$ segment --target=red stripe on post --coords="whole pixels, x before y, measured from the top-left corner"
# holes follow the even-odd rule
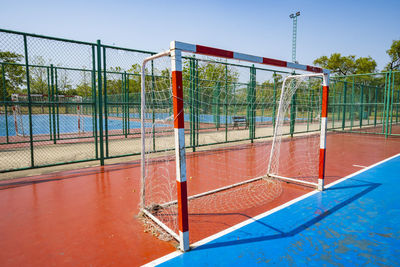
[[[187,186],[186,181],[184,182],[179,182],[177,180],[178,205],[178,219],[179,229],[182,233],[188,231],[189,227],[188,222],[188,212],[187,191]]]
[[[306,67],[307,71],[319,73],[322,73],[323,72],[322,68],[312,66],[308,66],[308,64]]]
[[[319,179],[324,179],[325,173],[325,161],[326,149],[320,149],[319,162]]]
[[[329,86],[323,86],[322,104],[322,106],[321,117],[325,117],[326,119],[327,115],[328,99]]]
[[[287,67],[287,63],[288,62],[279,60],[268,58],[263,58],[263,64],[271,65],[276,66],[283,67]]]
[[[226,50],[219,49],[205,46],[197,45],[196,46],[196,53],[208,55],[213,56],[215,56],[227,58],[233,58],[234,52]]]
[[[180,71],[173,71],[172,74],[172,85],[173,101],[174,123],[174,128],[184,128],[184,117],[183,102],[183,98],[182,77],[182,72]]]

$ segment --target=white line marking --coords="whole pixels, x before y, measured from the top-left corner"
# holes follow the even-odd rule
[[[234,231],[255,221],[263,218],[300,201],[315,194],[321,192],[317,190],[308,193],[273,209],[245,221],[229,228],[211,236],[197,242],[191,245],[191,250],[197,247],[205,244],[225,235]],[[336,181],[331,183],[325,187],[325,189],[329,188],[363,172],[397,157],[400,156],[400,153],[395,155],[376,163],[356,172],[342,178]],[[175,251],[142,266],[155,266],[183,254],[183,252],[179,251]]]
[[[367,168],[367,166],[359,165],[354,165],[356,164],[353,165],[354,167]]]
[[[158,265],[167,261],[178,256],[183,254],[184,253],[180,251],[176,251],[162,257],[155,260],[144,265],[141,266],[145,267],[149,267]]]
[[[327,186],[324,188],[329,188],[347,179],[357,175],[364,172],[385,162],[395,158],[399,156],[400,156],[400,153],[397,154],[381,161],[367,167],[354,173],[340,179],[336,181],[331,183]]]

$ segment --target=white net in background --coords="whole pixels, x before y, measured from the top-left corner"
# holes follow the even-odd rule
[[[159,227],[160,224],[165,225],[163,229],[171,229],[177,233],[177,211],[175,205],[165,206],[165,203],[177,200],[176,182],[175,159],[174,119],[172,101],[171,66],[171,62],[169,57],[163,57],[147,62],[145,72],[145,103],[142,107],[144,115],[144,146],[140,151],[145,158],[144,165],[144,177],[142,177],[141,194],[141,209],[144,213],[142,219],[145,224],[146,231],[149,231],[163,239],[168,239],[169,235]],[[177,238],[171,230],[168,233]]]
[[[268,143],[230,142],[249,138],[250,124],[257,124],[254,104],[261,102],[266,110],[265,114],[270,114],[274,105],[272,87],[264,86],[264,92],[256,93],[255,81],[249,67],[237,67],[220,62],[201,60],[183,59],[183,75],[186,158],[189,219],[190,231],[194,238],[200,239],[229,227],[231,217],[235,217],[237,222],[249,219],[244,215],[249,210],[253,211],[252,216],[263,212],[266,205],[281,195],[282,189],[280,181],[266,176],[269,152]],[[145,144],[142,152],[145,156],[145,175],[142,186],[142,207],[146,230],[164,239],[166,232],[177,239],[178,227],[175,148],[174,122],[170,68],[170,58],[162,57],[148,62],[146,68],[144,113],[145,117]],[[263,127],[273,128],[271,117],[268,124],[264,122]],[[207,146],[201,144],[216,144]],[[239,117],[241,121],[234,119]],[[163,225],[163,231],[159,225]]]
[[[283,178],[288,178],[303,183],[310,184],[315,186],[318,181],[318,176],[320,137],[321,92],[322,86],[322,75],[304,75],[290,76],[286,77],[282,86],[283,93],[280,97],[276,126],[271,152],[268,170],[268,174],[274,177]],[[293,132],[296,134],[291,136]]]
[[[21,112],[21,108],[19,104],[18,105],[19,99],[18,94],[12,94],[12,96],[11,98],[13,102],[15,102],[12,107],[14,124],[15,131],[15,135],[18,136],[25,136],[25,132],[24,128],[23,119]]]

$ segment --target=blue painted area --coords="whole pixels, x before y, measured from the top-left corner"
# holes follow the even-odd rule
[[[33,135],[37,135],[50,134],[53,130],[53,119],[51,116],[51,126],[49,123],[49,115],[41,114],[36,114],[32,116]],[[78,132],[78,115],[63,115],[62,113],[59,117],[59,129],[60,133],[74,133]],[[93,132],[93,121],[92,117],[83,116],[81,119],[81,128],[83,124],[84,132]],[[123,120],[108,119],[108,130],[119,130],[123,129]],[[14,136],[16,135],[14,123],[14,117],[10,114],[7,119],[8,119],[8,136]],[[5,116],[1,114],[0,119],[0,136],[6,136],[6,123]],[[23,127],[25,135],[29,135],[29,115],[22,115],[22,119]],[[135,129],[140,128],[140,122],[130,121],[129,126],[130,129]],[[160,124],[156,124],[156,127],[168,127],[168,125]],[[152,127],[152,123],[145,123],[145,127]],[[103,120],[103,128],[105,124]]]
[[[216,123],[218,119],[218,116],[210,114],[199,114],[198,118],[200,123]],[[245,116],[243,115],[229,115],[227,116],[223,115],[219,115],[219,122],[224,125],[227,118],[228,123],[232,124],[234,122],[233,121],[232,117],[237,116]],[[160,120],[170,119],[172,115],[172,113],[155,113],[153,118]],[[270,122],[272,121],[272,117],[260,116],[256,116],[255,119],[256,122]],[[132,118],[140,118],[140,117],[139,113],[131,113],[128,115]],[[145,116],[146,119],[152,119],[153,114],[151,113],[146,113]],[[185,121],[190,121],[190,114],[185,113],[184,116]],[[307,118],[296,118],[296,121],[303,121],[301,122],[307,121]],[[110,116],[122,117],[123,116],[120,112],[119,114],[110,114]],[[285,120],[289,121],[289,118],[285,118]]]
[[[198,118],[200,123],[216,123],[218,116],[210,114],[199,114]],[[155,119],[164,120],[170,118],[172,115],[172,113],[155,113],[154,115]],[[226,118],[225,115],[220,115],[219,118],[219,122],[223,124],[225,123],[227,117],[228,124],[229,123],[233,123],[232,117],[235,117],[229,114]],[[255,117],[256,122],[271,122],[273,117],[258,116]],[[140,117],[139,113],[131,113],[129,114],[131,118],[140,118]],[[146,119],[152,119],[153,114],[151,113],[146,113],[145,116]],[[185,113],[184,116],[185,121],[190,121],[190,114]],[[122,114],[113,114],[113,116],[122,117]],[[235,115],[238,116],[240,115]]]
[[[49,125],[49,114],[36,114],[32,116],[33,132],[34,135],[40,135],[52,133],[53,119],[51,116],[52,125]],[[59,114],[59,123],[60,133],[74,133],[78,132],[78,115],[69,115]],[[123,119],[111,119],[111,117],[116,117],[123,118],[122,112],[117,114],[109,114],[108,123],[108,130],[119,130],[123,129]],[[217,116],[208,114],[199,114],[199,123],[217,123]],[[93,132],[93,124],[92,117],[85,116],[81,118],[85,132]],[[16,136],[15,132],[14,119],[13,115],[8,115],[8,136]],[[155,120],[164,120],[173,121],[172,114],[166,113],[155,113],[154,116]],[[0,117],[0,136],[6,136],[6,124],[5,115],[1,114]],[[22,122],[25,135],[29,135],[29,115],[22,115]],[[271,122],[273,117],[268,117],[256,116],[255,118],[256,122]],[[140,122],[130,121],[129,124],[130,129],[135,129],[140,128]],[[129,113],[130,118],[135,118],[139,119],[140,117],[139,113]],[[225,124],[226,119],[224,115],[220,115],[219,123]],[[146,113],[145,118],[151,120],[153,115],[152,113]],[[154,126],[159,127],[168,127],[168,125],[162,124],[162,121]],[[185,121],[190,121],[190,114],[184,114]],[[232,116],[227,116],[227,121],[231,124],[233,123]],[[144,127],[152,127],[152,123],[146,123]],[[297,118],[296,121],[303,121],[308,119],[301,118]],[[105,123],[103,119],[103,127]]]
[[[180,256],[166,262],[161,266],[241,266],[264,265],[295,266],[352,266],[356,265],[389,266],[400,266],[400,258],[400,157],[398,157],[346,180],[323,192],[317,193],[282,210],[263,218]]]

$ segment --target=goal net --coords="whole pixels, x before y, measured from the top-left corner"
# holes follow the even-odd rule
[[[269,161],[268,166],[268,174],[269,176],[289,181],[318,187],[321,135],[321,122],[322,94],[324,74],[304,74],[302,75],[292,75],[285,78],[283,82],[280,98]],[[296,138],[283,138],[286,136],[290,136],[292,132],[296,132]]]
[[[283,81],[279,77],[276,72],[267,72],[250,65],[242,66],[226,63],[227,55],[212,54],[219,49],[201,53],[210,57],[181,57],[182,51],[200,53],[192,49],[194,45],[182,44],[181,49],[173,48],[169,51],[155,55],[145,60],[142,67],[141,126],[142,147],[141,152],[142,159],[141,170],[142,180],[140,210],[146,230],[165,240],[174,239],[180,242],[180,249],[186,251],[189,247],[189,224],[190,226],[190,243],[200,240],[268,210],[271,206],[282,194],[282,183],[279,177],[279,163],[269,167],[271,139],[258,142],[257,138],[261,131],[265,135],[273,136],[275,128],[282,128],[278,132],[283,136],[287,125],[284,113],[279,105]],[[315,113],[314,121],[307,127],[316,127],[319,111],[316,107],[320,102],[317,91],[313,103],[305,103],[306,94],[311,94],[312,88],[296,96],[305,99],[297,104],[294,110],[305,116],[303,110],[313,107]],[[259,58],[236,53],[242,60],[260,63]],[[279,153],[278,144],[282,149],[284,141],[274,144]],[[280,61],[271,60],[272,65],[278,62],[282,66]],[[299,124],[305,124],[298,115]],[[252,142],[242,142],[251,138]],[[282,115],[283,121],[277,122]],[[282,72],[281,76],[290,74]]]
[[[23,121],[23,117],[21,113],[21,108],[18,104],[17,102],[19,101],[18,96],[17,94],[12,94],[11,98],[12,102],[15,102],[15,104],[13,104],[12,108],[14,123],[15,136],[25,136],[24,125]]]

